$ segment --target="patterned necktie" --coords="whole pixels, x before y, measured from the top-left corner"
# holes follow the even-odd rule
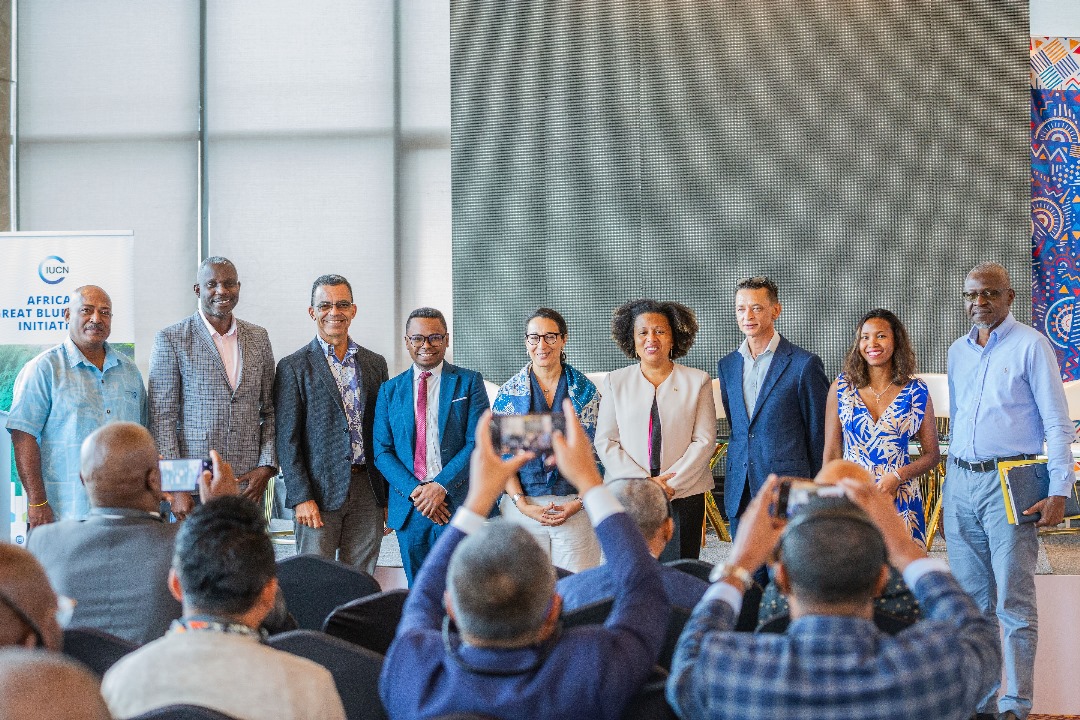
[[[414,474],[420,482],[426,479],[427,472],[427,417],[428,389],[427,378],[433,374],[427,370],[420,373],[417,393],[415,425]]]

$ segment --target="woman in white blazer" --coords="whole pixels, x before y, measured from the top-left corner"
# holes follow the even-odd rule
[[[714,487],[709,462],[716,445],[716,416],[710,376],[705,372],[673,362],[689,353],[699,327],[693,310],[678,303],[644,299],[628,303],[613,311],[612,338],[625,354],[641,362],[607,374],[604,382],[594,445],[605,468],[605,481],[627,478],[649,478],[660,484],[671,498],[676,529],[675,537],[665,550],[662,560],[699,556],[701,532],[705,509],[704,493]]]

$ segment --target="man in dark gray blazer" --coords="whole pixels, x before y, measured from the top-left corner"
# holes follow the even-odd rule
[[[347,332],[357,311],[349,282],[340,275],[323,275],[313,283],[309,313],[316,324],[317,338],[279,362],[274,390],[278,455],[286,487],[286,504],[295,510],[297,551],[335,558],[371,573],[375,567],[383,534],[387,484],[374,464],[372,432],[379,386],[389,378],[386,359],[352,341]]]
[[[268,335],[264,328],[238,319],[232,314],[241,293],[236,267],[225,257],[212,256],[201,262],[194,290],[200,304],[195,314],[157,333],[150,357],[148,388],[151,430],[163,458],[207,458],[212,447],[236,470],[245,497],[261,503],[268,482],[277,474],[273,396],[274,358]],[[182,519],[192,507],[192,496],[186,493],[173,493],[173,514]]]
[[[37,528],[30,534],[27,547],[43,565],[56,592],[76,600],[71,626],[95,628],[139,644],[161,637],[181,614],[181,604],[170,594],[166,582],[172,558],[174,540],[179,525],[165,522],[158,511],[161,495],[157,453],[151,434],[137,423],[119,422],[103,426],[88,437],[81,449],[80,473],[92,508],[86,520],[66,520]]]

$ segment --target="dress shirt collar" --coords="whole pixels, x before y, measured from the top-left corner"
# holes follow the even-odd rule
[[[237,329],[237,323],[235,315],[232,317],[232,321],[229,329],[226,333],[222,334],[217,331],[200,309],[198,313],[204,324],[212,337],[216,335],[223,337],[228,336],[235,336]]]
[[[991,331],[985,347],[991,347],[1004,339],[1018,323],[1018,322],[1010,311],[998,326]],[[980,327],[973,325],[967,336],[968,345],[981,351],[985,348],[983,346],[979,346],[977,341]]]
[[[140,518],[151,519],[162,521],[162,515],[158,512],[146,511],[132,508],[112,507],[95,507],[90,510],[89,515],[110,519],[129,518]]]
[[[759,354],[758,358],[765,356],[766,354],[775,353],[781,338],[780,333],[774,330],[772,337],[769,342],[764,351]],[[750,352],[748,339],[744,338],[737,351],[747,360],[753,362],[756,358],[753,357]]]
[[[322,348],[324,356],[328,357],[332,354],[336,360],[336,354],[332,345],[323,340],[321,336],[317,335],[316,338]],[[359,347],[349,336],[346,355],[356,355],[358,351]]]
[[[73,368],[80,364],[84,364],[97,370],[96,366],[88,360],[70,337],[69,337],[62,343],[67,361],[69,366]],[[119,360],[108,342],[104,342],[105,358],[101,370],[103,372],[113,366],[119,364]]]
[[[441,361],[437,366],[429,370],[431,376],[437,379],[440,378],[442,373],[445,362]],[[420,374],[424,371],[414,363],[412,367],[413,373],[413,379],[414,383],[418,382]]]

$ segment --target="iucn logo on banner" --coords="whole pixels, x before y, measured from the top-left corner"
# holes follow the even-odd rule
[[[70,271],[64,260],[58,256],[49,256],[42,260],[38,267],[39,276],[43,282],[52,285],[62,282]]]

